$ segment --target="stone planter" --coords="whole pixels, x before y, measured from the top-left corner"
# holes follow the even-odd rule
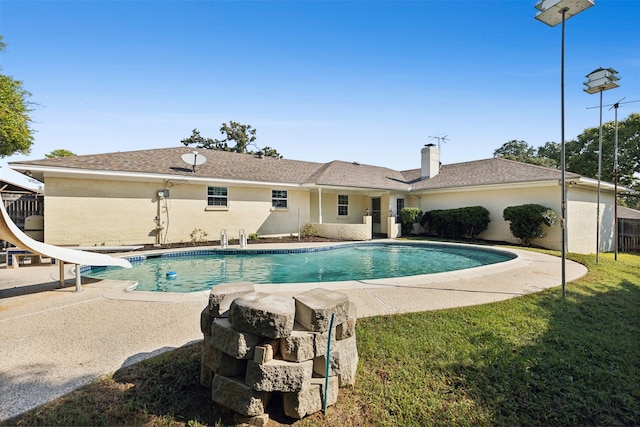
[[[356,309],[345,294],[320,288],[301,293],[292,298],[254,291],[253,284],[220,284],[212,289],[208,306],[201,312],[201,329],[204,335],[201,358],[201,385],[210,388],[213,402],[235,412],[242,423],[250,425],[265,425],[269,418],[267,408],[275,392],[281,394],[281,398],[273,401],[282,402],[282,410],[287,416],[299,419],[323,409],[326,383],[327,406],[335,404],[338,397],[338,387],[354,386],[358,361],[355,331]],[[328,382],[325,377],[328,359],[330,361]],[[334,318],[333,329],[329,329],[332,314]],[[327,357],[328,346],[331,354]]]

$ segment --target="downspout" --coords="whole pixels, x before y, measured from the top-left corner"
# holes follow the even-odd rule
[[[318,215],[319,220],[319,224],[321,224],[323,223],[322,214],[322,190],[320,187],[318,190],[319,197],[318,195],[319,211],[319,217]]]

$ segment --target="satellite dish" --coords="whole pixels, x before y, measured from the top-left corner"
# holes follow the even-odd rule
[[[193,173],[194,171],[195,173],[196,166],[204,164],[206,161],[206,157],[202,155],[198,154],[197,150],[192,152],[193,153],[187,153],[182,155],[181,157],[184,162],[192,166]]]

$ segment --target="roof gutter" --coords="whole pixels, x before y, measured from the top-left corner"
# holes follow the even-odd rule
[[[546,187],[559,185],[559,181],[555,179],[550,180],[514,182],[510,183],[492,183],[463,186],[448,186],[435,188],[411,189],[412,194],[443,193],[461,192],[472,191],[484,191],[494,189],[519,188]]]
[[[54,168],[35,165],[14,164],[10,164],[11,168],[27,176],[38,180],[44,183],[44,179],[45,175],[53,177],[74,178],[80,177],[101,180],[121,180],[126,179],[134,181],[150,181],[165,182],[178,181],[184,183],[219,183],[266,187],[300,187],[300,185],[295,183],[259,181],[249,180],[237,180],[209,177],[201,177],[185,175],[128,172],[101,170],[83,170],[72,168]]]

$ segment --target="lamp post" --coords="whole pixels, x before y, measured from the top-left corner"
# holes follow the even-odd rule
[[[535,6],[538,11],[535,16],[536,19],[552,27],[562,23],[561,42],[561,82],[560,86],[561,92],[561,221],[562,243],[561,251],[562,255],[561,270],[562,297],[566,297],[566,212],[565,155],[564,90],[564,60],[565,20],[571,17],[594,5],[594,0],[540,0]]]
[[[602,156],[602,111],[603,91],[619,87],[616,81],[619,80],[616,69],[611,68],[598,68],[587,75],[588,81],[583,83],[585,86],[584,91],[590,94],[600,93],[600,110],[599,133],[598,164],[598,176],[597,199],[596,214],[597,212],[596,223],[596,263],[599,263],[600,237],[600,204],[601,182]]]
[[[618,226],[618,207],[617,198],[618,176],[619,169],[618,162],[618,117],[617,113],[620,102],[620,100],[613,105],[615,109],[615,121],[614,164],[614,198],[615,202],[614,213],[614,231],[615,247],[614,258],[617,262],[618,256],[618,241],[619,237]]]

